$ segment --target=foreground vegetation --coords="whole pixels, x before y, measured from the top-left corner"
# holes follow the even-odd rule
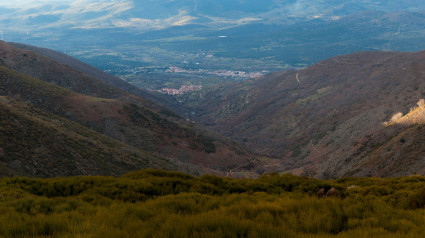
[[[422,237],[425,224],[425,178],[417,176],[385,179],[371,178],[346,178],[333,181],[324,181],[288,175],[268,174],[256,179],[241,179],[223,178],[207,175],[198,178],[175,172],[145,170],[128,174],[119,178],[109,177],[83,177],[40,179],[18,178],[4,178],[0,180],[0,237],[334,237]]]

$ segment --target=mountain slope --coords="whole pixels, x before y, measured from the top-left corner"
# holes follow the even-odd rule
[[[217,89],[200,97],[194,109],[197,121],[252,148],[258,153],[280,159],[280,163],[276,166],[278,170],[293,170],[294,173],[326,178],[354,175],[398,176],[424,172],[421,165],[410,168],[410,162],[405,164],[402,159],[406,156],[421,164],[425,164],[422,160],[425,155],[422,151],[408,152],[407,146],[402,155],[395,159],[400,161],[399,170],[383,169],[376,166],[362,167],[363,164],[377,163],[390,156],[392,148],[396,148],[396,144],[389,144],[392,138],[406,134],[404,140],[413,145],[420,144],[420,136],[409,127],[418,127],[419,133],[422,129],[420,120],[408,126],[401,124],[386,126],[388,121],[398,113],[405,114],[421,99],[425,98],[425,52],[411,53],[383,52],[364,52],[355,54],[342,56],[323,61],[303,70],[275,73],[259,79]]]
[[[66,88],[76,92],[91,96],[112,99],[124,99],[130,101],[144,107],[147,107],[159,113],[162,113],[172,119],[179,120],[178,115],[173,115],[170,111],[151,102],[141,97],[135,97],[128,92],[118,88],[114,85],[123,86],[122,89],[128,89],[125,82],[120,85],[121,80],[107,74],[94,69],[87,65],[81,64],[76,60],[58,53],[29,46],[25,48],[34,48],[39,51],[46,52],[44,56],[33,51],[19,48],[11,44],[0,41],[0,64],[23,74]],[[62,60],[58,62],[54,59]],[[102,77],[102,80],[98,78],[96,77]],[[52,60],[49,56],[53,56]],[[83,72],[79,69],[87,71]]]
[[[86,175],[112,175],[116,176],[142,168],[149,168],[153,167],[174,170],[178,169],[177,165],[172,162],[122,143],[68,120],[48,113],[33,107],[21,101],[2,96],[0,96],[0,119],[1,123],[0,130],[0,176],[17,176],[44,177]]]
[[[27,101],[32,105],[61,117],[77,122],[82,125],[127,144],[176,161],[176,163],[183,163],[190,167],[194,164],[203,167],[204,171],[226,174],[230,171],[253,162],[253,155],[249,152],[233,142],[199,129],[167,110],[144,99],[120,90],[101,81],[86,75],[67,66],[56,62],[30,51],[25,51],[3,43],[3,49],[0,53],[3,57],[1,63],[6,66],[0,67],[0,95],[15,97]],[[99,97],[103,94],[107,97]],[[144,107],[147,104],[150,108]]]
[[[72,90],[81,93],[93,96],[97,96],[107,98],[116,98],[125,96],[127,93],[117,89],[97,79],[91,77],[73,69],[68,66],[59,63],[37,54],[34,52],[20,49],[4,42],[0,42],[0,65],[6,66],[20,73]]]
[[[149,103],[149,101],[145,101],[144,105],[150,108],[154,108],[159,111],[164,111],[164,109],[159,109],[158,104],[162,106],[166,105],[162,102],[166,99],[164,98],[160,98],[156,95],[148,92],[142,89],[132,85],[123,80],[112,75],[102,71],[88,64],[82,62],[72,57],[62,53],[50,49],[37,47],[29,45],[17,43],[8,43],[11,45],[22,49],[31,51],[41,55],[54,61],[70,67],[73,69],[88,75],[91,77],[98,79],[106,83],[124,91],[154,102],[155,103]]]

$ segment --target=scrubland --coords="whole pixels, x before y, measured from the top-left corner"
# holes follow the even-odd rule
[[[0,179],[0,237],[422,237],[425,226],[425,178],[418,176],[382,179],[378,178],[343,178],[338,180],[326,181],[273,173],[264,175],[257,179],[238,179],[217,177],[212,175],[193,177],[182,173],[153,170],[143,170],[118,177],[79,177],[38,179],[17,177]]]

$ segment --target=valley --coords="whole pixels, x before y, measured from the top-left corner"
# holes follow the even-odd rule
[[[403,176],[411,174],[422,174],[424,166],[422,150],[413,149],[422,145],[419,134],[423,125],[418,116],[413,120],[408,112],[412,110],[420,115],[422,110],[421,102],[425,95],[422,90],[424,71],[423,60],[425,56],[424,51],[415,53],[367,52],[341,56],[322,61],[306,69],[285,71],[238,83],[232,83],[209,90],[178,96],[175,100],[175,109],[180,105],[180,112],[198,123],[233,139],[260,155],[280,160],[276,165],[276,160],[269,160],[278,171],[290,171],[297,174],[329,179],[345,176]],[[386,123],[398,113],[408,116],[392,119],[395,121],[404,120],[412,123]],[[406,136],[413,132],[407,145],[404,141]],[[395,166],[384,172],[380,166]],[[412,149],[414,155],[409,155],[408,148]],[[404,142],[397,144],[397,140]]]
[[[239,237],[244,238],[267,237],[342,237],[424,237],[425,218],[425,0],[286,0],[86,0],[18,0],[0,2],[0,238],[95,237]]]
[[[32,51],[22,49],[1,41],[0,46],[1,68],[0,95],[12,105],[22,105],[23,112],[32,108],[38,110],[33,119],[28,114],[24,124],[17,122],[3,129],[4,136],[1,141],[3,170],[2,175],[20,175],[48,177],[55,176],[96,174],[109,175],[118,175],[132,170],[150,167],[179,170],[195,174],[214,173],[223,175],[234,169],[239,164],[248,164],[255,163],[255,157],[252,153],[227,139],[199,128],[169,110],[135,94],[148,95],[150,94],[123,81],[67,56],[50,50],[22,45],[18,45],[24,48],[31,48],[50,56],[57,61]],[[80,126],[78,134],[83,134],[85,139],[97,144],[99,133],[111,142],[98,146],[106,151],[112,150],[104,160],[123,158],[129,159],[113,169],[113,164],[105,164],[100,171],[83,172],[87,170],[50,170],[39,175],[36,171],[48,165],[56,165],[61,159],[70,160],[76,157],[84,161],[96,160],[96,156],[103,156],[95,153],[86,154],[84,146],[76,141],[67,142],[67,137],[58,137],[58,142],[63,146],[67,144],[73,153],[65,153],[59,156],[52,149],[49,137],[53,137],[54,133],[39,142],[35,136],[27,137],[17,137],[12,142],[10,138],[15,132],[17,126],[22,124],[22,130],[32,134],[33,121],[38,121],[38,115],[52,115],[42,117],[42,121],[65,121],[64,125],[60,123],[53,127],[63,131],[71,131],[67,128],[61,128],[71,122]],[[32,161],[36,168],[22,167],[18,174],[15,174],[14,165],[18,161],[20,165],[24,161]],[[5,110],[3,119],[6,123],[10,123],[8,114],[13,112]],[[134,162],[129,158],[137,158],[141,163]],[[36,155],[42,152],[45,156]],[[134,155],[128,157],[127,152]],[[130,95],[129,91],[136,93]],[[150,97],[155,100],[155,96]]]
[[[2,43],[3,85],[1,92],[6,102],[17,98],[19,102],[73,122],[118,141],[169,161],[175,169],[194,174],[212,173],[225,176],[246,177],[256,177],[267,172],[281,172],[325,179],[333,179],[348,176],[368,176],[391,177],[425,173],[424,153],[421,149],[423,124],[423,102],[425,95],[420,88],[425,88],[422,79],[425,74],[423,63],[425,56],[423,51],[414,53],[396,52],[364,52],[334,57],[317,63],[307,68],[270,73],[257,78],[232,81],[206,87],[199,85],[185,85],[179,89],[165,88],[158,92],[144,90],[68,56],[51,50],[20,44]],[[11,158],[3,165],[12,169],[15,162],[2,145],[3,154]]]

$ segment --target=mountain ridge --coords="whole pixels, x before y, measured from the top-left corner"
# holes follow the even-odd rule
[[[158,98],[158,96],[128,83],[124,80],[107,73],[96,68],[88,64],[82,62],[73,57],[60,52],[45,48],[38,47],[25,44],[19,43],[10,42],[10,44],[18,48],[35,52],[41,55],[60,63],[68,66],[76,70],[86,74],[94,78],[100,79],[102,81],[119,89],[143,98],[149,100],[144,102],[144,105],[148,107],[157,109],[157,111],[164,111],[164,108],[158,109],[158,104],[162,107],[166,107],[166,104],[163,104],[164,98]],[[148,102],[151,101],[152,103]]]

